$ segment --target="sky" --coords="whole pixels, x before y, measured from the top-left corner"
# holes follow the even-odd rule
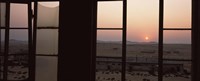
[[[139,42],[158,42],[158,35],[159,15],[159,0],[127,0],[127,39],[128,41]],[[191,28],[191,0],[164,0],[164,28]],[[98,28],[122,28],[122,3],[121,1],[117,1],[113,2],[109,1],[111,2],[98,2],[98,20],[97,24]],[[191,42],[191,31],[179,31],[165,30],[164,33],[163,40],[164,38],[164,43],[186,43],[190,44]],[[122,39],[122,31],[118,30],[98,30],[97,37],[98,40],[111,41],[121,41]]]
[[[159,12],[159,0],[126,0],[128,1],[127,8],[127,39],[128,41],[139,42],[158,42],[158,38]],[[191,0],[164,0],[164,28],[191,28]],[[110,1],[106,2],[98,2],[98,14],[97,27],[100,28],[122,28],[122,2],[120,1]],[[27,27],[27,9],[26,11],[27,7],[26,5],[21,5],[13,4],[15,5],[11,5],[11,23],[11,27]],[[164,43],[191,43],[191,31],[173,31],[165,30],[164,33]],[[97,33],[97,40],[112,41],[121,41],[122,39],[122,31],[120,30],[98,30]],[[23,33],[18,31],[18,32],[17,36],[13,35],[13,38],[23,39],[27,39],[27,37]],[[51,8],[57,7],[58,3],[42,3],[42,5]],[[46,15],[47,17],[51,17],[47,14]],[[40,18],[43,19],[47,19],[45,18]],[[16,34],[17,32],[14,31]],[[26,32],[28,31],[23,31]]]
[[[58,2],[48,2],[50,3],[43,2],[39,2],[39,7],[40,9],[38,11],[38,17],[41,17],[39,18],[38,19],[38,26],[45,27],[49,27],[47,26],[54,27],[58,27],[58,11],[57,12],[55,11],[59,9],[57,9],[59,4]],[[28,26],[28,13],[27,9],[28,9],[26,4],[19,4],[11,3],[10,12],[10,27],[13,28],[19,27],[23,28],[27,28]],[[26,30],[11,30],[10,33],[10,39],[14,39],[18,40],[27,41],[28,39],[28,31]],[[4,18],[2,18],[6,15],[2,12],[5,12],[5,9],[3,8],[1,8],[1,23],[4,23],[2,22]],[[5,32],[3,29],[1,32],[2,36],[3,36]],[[43,12],[49,12],[48,14]],[[4,40],[4,37],[2,37],[2,40]],[[1,6],[2,7],[3,7],[2,3]],[[53,33],[52,31],[50,34]],[[2,24],[1,24],[2,26],[4,25]],[[40,10],[43,9],[45,10]],[[56,15],[57,17],[55,17]],[[44,25],[45,24],[47,25]]]
[[[37,31],[37,42],[36,46],[37,54],[57,54],[58,49],[58,30],[56,29],[40,29],[38,30]],[[40,27],[58,27],[58,22],[59,22],[58,18],[59,8],[58,10],[59,3],[48,3],[48,4],[43,2],[39,2],[38,9],[38,19],[37,26]],[[27,28],[28,26],[28,9],[26,4],[21,4],[11,3],[10,12],[10,27],[13,28],[19,27],[22,28]],[[12,39],[20,41],[28,41],[28,29],[18,30],[20,29],[11,29],[10,32],[9,37],[10,41]],[[5,34],[5,30],[2,29],[1,32],[1,36],[0,36],[2,41],[4,41]],[[5,15],[4,13],[4,16],[1,15],[1,20],[3,20],[3,18]],[[2,8],[1,11],[3,11]]]

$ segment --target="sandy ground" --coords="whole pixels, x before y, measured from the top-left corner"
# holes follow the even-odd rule
[[[164,44],[164,53],[163,51],[164,55],[163,54],[164,58],[177,59],[191,59],[191,45],[189,44]],[[144,57],[158,57],[158,44],[128,44],[127,47],[127,57],[137,57],[135,56]],[[97,56],[113,56],[117,57],[118,55],[118,57],[122,56],[122,45],[118,43],[97,43]]]
[[[158,44],[139,44],[135,43],[137,44],[128,44],[127,47],[127,57],[136,57],[153,58],[157,58],[158,56]],[[191,45],[189,44],[164,44],[164,58],[169,59],[191,59]],[[97,56],[101,56],[116,57],[121,57],[122,55],[122,45],[119,43],[111,43],[113,42],[107,43],[103,42],[105,43],[99,42],[101,43],[97,43]],[[154,76],[149,74],[148,72],[136,71],[138,72],[128,73],[127,71],[126,76],[126,81],[158,81],[158,76]],[[102,71],[98,71],[97,73],[96,71],[96,81],[121,81],[121,74],[117,72]],[[163,81],[191,81],[191,76],[187,75],[175,76],[177,75],[171,74],[167,74],[163,76]],[[183,62],[184,68],[185,69],[190,72],[191,66],[191,62]]]
[[[22,66],[12,66],[14,67],[10,66],[7,68],[9,69],[8,76],[8,80],[26,80],[28,77],[28,68],[26,68]]]
[[[126,81],[158,81],[158,76],[153,76],[149,74],[146,72],[142,72],[136,71],[138,72],[127,73],[126,76]],[[96,73],[96,81],[121,81],[121,73],[114,72],[104,71],[99,71],[97,72]],[[177,77],[171,74],[169,75],[164,75],[163,77],[163,81],[191,81],[191,78],[190,78],[186,77],[188,78],[182,76],[183,77],[178,76],[180,77]]]

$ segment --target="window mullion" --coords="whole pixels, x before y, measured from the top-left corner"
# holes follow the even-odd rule
[[[28,52],[29,56],[28,54],[29,61],[28,59],[29,66],[28,70],[29,68],[29,75],[28,73],[29,77],[28,79],[31,81],[35,80],[33,79],[34,77],[33,76],[35,75],[35,71],[36,70],[32,69],[36,67],[32,67],[34,63],[33,64],[34,58],[33,54],[34,56],[33,46],[33,34],[32,36],[33,32],[33,31],[32,27],[33,29],[32,25],[33,27],[32,22],[32,3],[30,2],[28,2],[28,13],[27,11],[28,15],[28,50],[29,54]]]
[[[10,21],[10,3],[8,2],[6,2],[6,23],[5,36],[5,45],[4,49],[5,47],[4,51],[5,49],[4,56],[4,61],[3,74],[3,80],[6,81],[7,81],[8,76],[7,78],[8,74],[8,55],[9,49],[8,51],[9,47],[9,35]]]
[[[127,0],[123,0],[123,30],[122,34],[123,32],[122,38],[122,42],[123,40],[122,45],[122,79],[121,77],[122,80],[120,81],[125,81],[126,79],[126,48],[127,34]]]
[[[162,79],[163,73],[163,27],[164,19],[163,21],[164,17],[164,0],[159,0],[159,41],[158,56],[158,66],[159,64],[158,71],[158,81],[163,81],[163,77]]]

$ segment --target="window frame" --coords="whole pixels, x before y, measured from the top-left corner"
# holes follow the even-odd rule
[[[2,80],[7,81],[8,81],[8,58],[10,55],[13,56],[11,55],[13,54],[9,54],[9,46],[10,34],[10,30],[26,30],[28,31],[27,36],[28,34],[28,59],[29,57],[28,64],[29,62],[28,66],[29,72],[27,81],[31,76],[29,75],[31,74],[31,70],[30,65],[31,67],[30,59],[31,61],[31,55],[33,55],[31,47],[32,47],[32,25],[31,25],[32,23],[30,19],[32,19],[31,10],[31,4],[29,3],[17,3],[18,4],[23,4],[27,5],[28,21],[27,19],[28,24],[27,28],[21,27],[16,27],[14,28],[10,27],[10,11],[11,7],[10,7],[12,3],[14,3],[16,2],[12,2],[6,1],[5,3],[6,7],[6,11],[5,14],[6,12],[5,23],[5,27],[0,27],[0,30],[3,29],[5,30],[5,38],[4,49],[4,53],[2,57],[4,57],[3,68],[3,76]],[[15,56],[21,56],[21,54],[17,55]],[[1,2],[2,4],[2,1]]]
[[[193,26],[190,28],[172,28],[174,27],[168,28],[164,28],[164,0],[159,0],[159,27],[158,29],[159,31],[158,35],[159,33],[158,40],[158,67],[159,65],[158,70],[158,81],[163,81],[163,61],[166,59],[163,59],[163,52],[164,52],[163,48],[164,42],[163,44],[164,39],[163,41],[164,34],[163,36],[164,31],[177,30],[177,31],[186,30],[191,31],[191,39],[194,40],[193,35]],[[122,1],[123,3],[123,27],[121,28],[99,28],[97,27],[97,23],[95,23],[95,26],[96,30],[94,31],[103,30],[121,30],[123,31],[122,38],[123,39],[122,44],[122,70],[121,81],[125,81],[126,79],[126,48],[127,50],[126,46],[127,27],[126,23],[127,25],[127,0],[97,0],[96,4],[97,3],[99,2],[114,1],[112,2],[117,1]],[[192,65],[191,68],[192,73],[191,71],[192,74],[194,70],[192,70],[193,68],[193,63],[194,65],[192,58],[193,60],[193,57],[194,53],[192,49],[193,47],[193,41],[191,41],[191,58],[192,56],[191,60],[183,60],[186,61],[190,61]],[[95,54],[94,59],[95,57],[96,58],[96,50],[96,45],[94,45],[95,47],[93,50],[95,50],[94,52]],[[191,73],[192,79],[191,77],[191,81],[193,81],[193,76]],[[97,20],[97,16],[98,15],[93,16],[96,18],[95,20]],[[95,35],[97,36],[97,31]],[[97,14],[97,10],[95,11],[96,13]],[[94,60],[96,63],[96,59]],[[95,68],[96,70],[96,65]],[[96,73],[95,76],[96,78]],[[97,40],[96,38],[95,40]],[[174,60],[173,58],[172,60]]]
[[[5,27],[0,27],[0,30],[5,30],[5,35],[4,54],[0,55],[5,58],[4,60],[3,71],[3,75],[2,80],[5,81],[9,81],[7,77],[8,77],[8,67],[9,45],[9,38],[10,30],[28,30],[28,50],[29,48],[28,55],[28,59],[29,57],[28,64],[29,65],[28,67],[29,69],[27,81],[35,81],[36,63],[36,56],[54,57],[57,57],[58,59],[58,54],[56,55],[50,55],[36,54],[36,49],[37,33],[37,29],[54,29],[59,30],[59,28],[44,28],[46,27],[38,28],[37,26],[37,22],[38,2],[58,2],[56,1],[60,2],[60,0],[1,0],[0,2],[6,4],[6,12],[4,13],[9,14],[9,15],[6,15],[5,20]],[[26,4],[27,6],[28,20],[28,24],[27,28],[21,27],[13,27],[15,28],[10,27],[10,8],[11,3],[20,4]],[[32,5],[34,5],[34,12],[32,12]],[[32,21],[33,18],[33,23]],[[21,80],[16,80],[19,81]],[[0,44],[1,46],[1,42]]]

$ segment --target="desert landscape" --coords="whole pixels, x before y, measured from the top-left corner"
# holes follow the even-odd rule
[[[126,77],[126,81],[158,81],[158,43],[154,42],[132,42],[128,41],[127,44]],[[173,81],[171,80],[180,81],[191,81],[191,45],[189,44],[164,44],[164,55],[163,62],[164,66],[163,70],[164,74],[163,77],[163,81]],[[117,41],[97,41],[96,74],[96,81],[121,81],[121,68],[122,46],[121,42]],[[10,49],[10,54],[9,58],[8,77],[9,80],[26,80],[28,77],[28,59],[27,55],[22,55],[28,53],[27,50],[28,52],[27,46],[28,46],[26,41],[10,40],[10,45],[12,45]],[[41,76],[44,76],[44,80],[48,79],[46,75],[41,73],[45,72],[44,71],[56,79],[56,73],[57,75],[56,67],[57,63],[56,58],[48,58],[38,57],[37,62],[38,66],[36,67],[37,73],[36,79],[42,74]],[[3,56],[1,56],[1,65],[3,64]],[[3,67],[1,66],[1,79],[2,77],[2,71]],[[15,54],[23,54],[19,56],[15,56]],[[47,66],[52,68],[48,68],[50,69],[44,68]],[[38,78],[39,79],[37,81],[43,80]],[[46,64],[46,66],[42,65]]]
[[[8,80],[21,80],[19,81],[27,80],[29,76],[28,58],[28,43],[27,41],[15,40],[13,39],[9,41],[10,44],[8,62]],[[50,57],[36,56],[36,81],[47,81],[45,80],[52,81],[56,81],[57,77],[57,57]],[[2,51],[0,58],[0,68],[1,66],[0,73],[0,77],[2,80],[3,76],[3,68],[4,58],[3,54],[4,46],[3,47],[4,42],[1,42],[1,53]],[[52,78],[49,78],[50,77]]]
[[[158,43],[154,42],[135,42],[127,41],[127,46],[126,75],[126,81],[158,81]],[[164,44],[163,59],[163,67],[164,65],[163,71],[164,75],[163,76],[163,81],[173,81],[171,80],[178,81],[191,81],[191,44]],[[97,47],[96,66],[96,81],[121,81],[121,73],[122,47],[122,43],[119,41],[99,41],[98,39],[97,43]]]
[[[28,77],[28,71],[29,73],[28,68],[28,43],[27,41],[23,41],[11,39],[9,42],[10,43],[9,45],[10,49],[9,47],[8,65],[8,80],[26,80]],[[2,53],[0,54],[3,54],[4,50],[4,41],[2,41],[1,44],[2,45],[1,47],[1,51]],[[4,61],[4,59],[3,55],[1,55],[1,61],[0,59],[1,63],[0,61],[1,65],[2,65],[3,65]],[[0,69],[1,75],[0,73],[2,79],[3,75],[3,66],[2,66],[1,67],[1,71]]]

